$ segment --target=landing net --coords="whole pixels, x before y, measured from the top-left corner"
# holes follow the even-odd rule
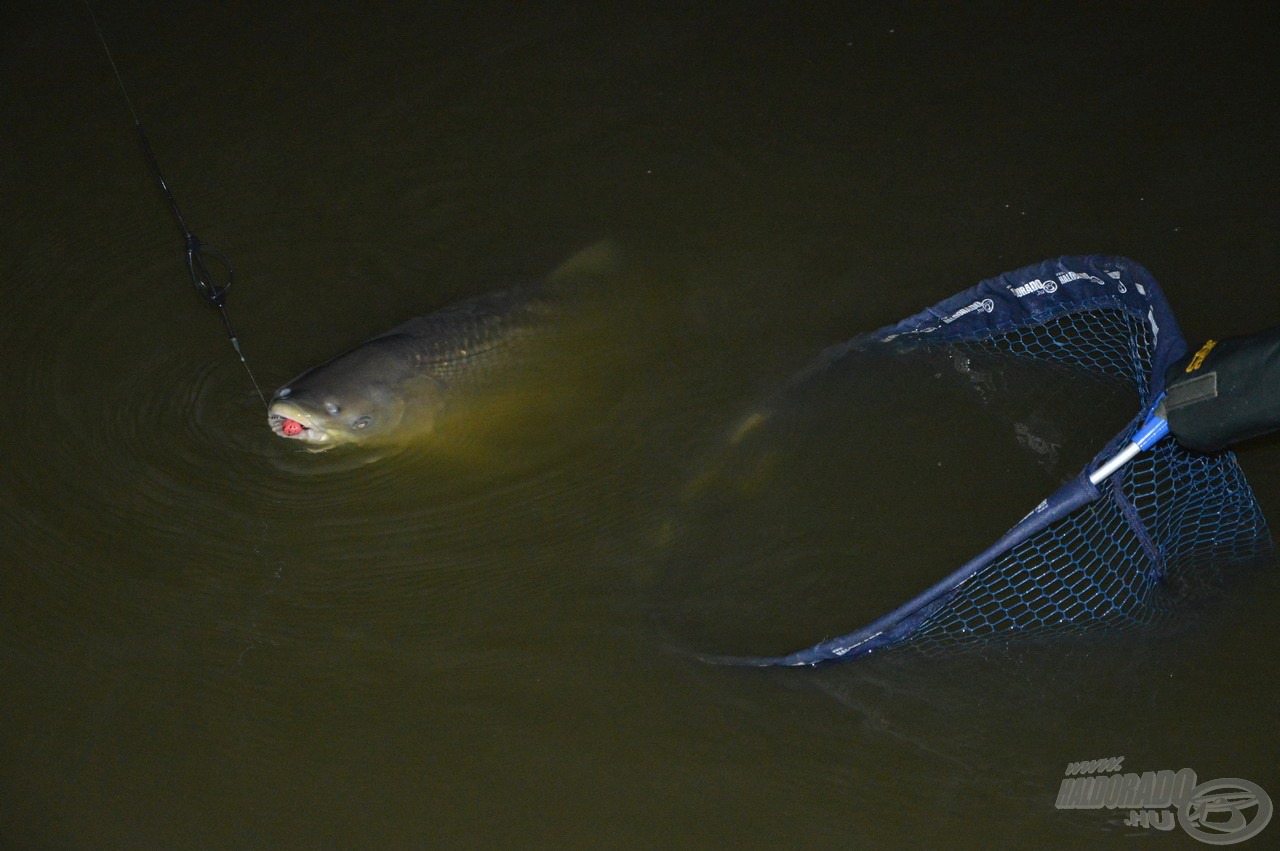
[[[1271,557],[1272,542],[1263,516],[1232,452],[1199,455],[1166,438],[1095,485],[1089,478],[1141,430],[1163,392],[1166,368],[1186,352],[1185,341],[1155,279],[1142,266],[1120,257],[1062,257],[989,279],[894,325],[854,339],[824,353],[798,380],[803,380],[851,354],[873,350],[906,352],[945,346],[952,360],[968,355],[1043,362],[1126,382],[1139,400],[1134,419],[1080,471],[991,546],[935,585],[863,628],[786,656],[717,658],[713,661],[753,665],[810,665],[904,645],[932,653],[1007,637],[1061,633],[1100,627],[1146,625],[1168,614],[1176,601],[1217,580],[1223,568]]]

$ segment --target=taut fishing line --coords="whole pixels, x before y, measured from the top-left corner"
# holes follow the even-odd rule
[[[227,293],[234,282],[235,273],[230,261],[223,253],[201,241],[189,228],[160,168],[145,131],[91,6],[87,0],[84,4],[122,94],[133,118],[144,158],[158,182],[163,194],[184,237],[187,266],[193,284],[198,294],[218,311],[232,346],[265,407],[267,402],[253,373],[243,355],[239,341],[226,310]],[[211,257],[225,269],[225,283],[219,283],[210,270],[206,257]]]

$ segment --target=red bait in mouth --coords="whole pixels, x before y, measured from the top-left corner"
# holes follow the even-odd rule
[[[299,434],[304,430],[304,426],[300,423],[291,419],[285,418],[282,427],[283,433],[288,436],[295,436]]]

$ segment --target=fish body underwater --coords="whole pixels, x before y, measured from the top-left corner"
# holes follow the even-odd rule
[[[500,290],[461,301],[402,324],[300,374],[275,392],[269,405],[268,424],[279,437],[303,442],[309,451],[318,452],[345,445],[376,446],[406,443],[433,431],[451,403],[493,390],[519,375],[518,361],[529,352],[528,342],[548,330],[563,306],[564,288],[553,286],[572,274],[599,271],[608,260],[609,248],[595,245],[571,259],[540,286]]]

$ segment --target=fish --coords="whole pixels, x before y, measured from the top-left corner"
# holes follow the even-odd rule
[[[528,350],[527,341],[544,334],[553,324],[564,299],[563,281],[574,276],[602,274],[612,263],[612,246],[604,242],[580,252],[552,273],[542,285],[504,289],[466,299],[405,322],[301,373],[274,392],[268,410],[268,426],[279,437],[303,443],[308,451],[321,452],[342,446],[369,447],[400,443],[433,432],[445,411],[453,401],[501,384],[504,377],[519,373],[514,367]]]

